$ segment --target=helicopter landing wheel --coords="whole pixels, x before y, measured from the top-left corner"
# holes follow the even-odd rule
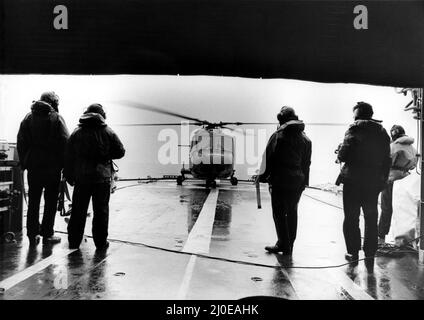
[[[178,176],[177,179],[177,185],[181,186],[184,180],[183,176]]]
[[[215,189],[217,185],[215,180],[210,180],[206,182],[206,187],[214,189],[214,187]]]
[[[238,179],[235,177],[231,177],[230,179],[231,185],[236,186],[238,183]]]

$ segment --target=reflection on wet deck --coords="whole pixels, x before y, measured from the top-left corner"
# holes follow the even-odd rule
[[[263,247],[276,241],[268,192],[262,188],[263,206],[261,210],[256,209],[255,189],[250,185],[231,186],[223,183],[217,190],[217,199],[214,204],[209,201],[212,192],[200,185],[190,184],[180,187],[169,181],[129,186],[121,189],[111,197],[110,233],[111,245],[107,252],[96,252],[91,238],[87,236],[79,251],[70,251],[67,247],[65,219],[58,217],[56,229],[63,239],[61,244],[54,246],[39,245],[36,249],[29,249],[26,238],[18,239],[18,244],[0,245],[0,287],[6,287],[0,299],[238,299],[250,296],[270,296],[293,299],[424,299],[424,267],[419,265],[415,254],[406,254],[399,258],[377,257],[373,270],[367,269],[362,260],[356,266],[348,265],[331,268],[322,267],[344,265],[344,244],[342,230],[343,213],[340,209],[340,199],[333,195],[314,190],[306,190],[299,207],[299,230],[292,260],[279,255],[267,254]],[[206,246],[207,254],[193,256],[187,248],[195,248],[190,241],[195,241],[188,235],[197,231],[197,240]],[[86,236],[91,234],[91,215],[87,221]],[[214,210],[211,219],[203,219],[208,210]],[[332,203],[331,207],[317,199]]]

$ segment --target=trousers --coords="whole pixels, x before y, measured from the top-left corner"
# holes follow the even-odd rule
[[[298,215],[298,204],[303,190],[292,190],[283,188],[276,186],[271,186],[270,188],[272,209],[274,222],[278,239],[277,243],[276,245],[281,248],[284,252],[288,253],[292,252],[297,233]]]
[[[51,237],[54,233],[54,225],[57,208],[60,181],[61,177],[60,171],[53,173],[46,173],[38,171],[29,170],[27,175],[29,188],[28,193],[27,229],[27,236],[31,238],[40,235],[44,237]],[[44,209],[41,227],[40,226],[39,219],[40,203],[43,192],[44,189]]]
[[[343,230],[347,251],[350,254],[357,254],[361,247],[361,233],[359,224],[361,207],[363,211],[365,224],[363,248],[366,256],[371,256],[375,254],[378,244],[378,230],[377,226],[378,212],[378,196],[380,192],[378,188],[369,187],[361,185],[348,184],[344,184],[343,189],[343,197],[344,215]]]
[[[392,200],[393,194],[393,181],[387,185],[387,186],[381,193],[381,213],[378,226],[378,235],[383,238],[389,233],[391,225],[391,221],[393,212]]]
[[[92,200],[93,210],[92,233],[96,247],[101,247],[105,245],[107,240],[108,234],[109,212],[110,188],[110,182],[105,183],[75,183],[72,199],[72,210],[68,226],[68,237],[69,245],[73,247],[78,247],[83,239],[84,231],[86,223],[87,213],[88,207],[91,199]]]

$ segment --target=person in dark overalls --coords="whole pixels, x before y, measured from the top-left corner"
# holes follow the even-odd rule
[[[281,253],[287,256],[291,256],[297,232],[298,211],[297,213],[298,203],[305,188],[309,183],[309,173],[311,161],[312,144],[311,141],[304,132],[305,124],[299,120],[293,108],[284,106],[277,116],[279,123],[279,127],[275,133],[271,136],[268,142],[261,165],[260,174],[258,177],[259,182],[268,182],[271,196],[273,216],[278,240],[274,246],[266,246],[264,249],[271,253]]]
[[[113,173],[112,159],[121,159],[125,154],[125,150],[120,140],[114,131],[105,123],[106,115],[101,104],[91,104],[79,120],[79,125],[71,135],[66,147],[65,166],[64,174],[67,181],[74,186],[72,198],[72,210],[68,226],[68,234],[69,248],[78,249],[83,238],[88,208],[91,198],[94,212],[92,231],[94,242],[97,249],[106,249],[109,244],[108,239],[109,203]]]
[[[64,164],[64,153],[66,144],[69,134],[64,119],[58,114],[59,97],[53,92],[46,92],[41,95],[41,99],[32,103],[31,112],[27,114],[21,123],[17,138],[17,148],[22,169],[28,171],[27,176],[29,189],[28,194],[27,229],[27,234],[31,246],[37,245],[40,240],[40,234],[43,238],[43,244],[53,244],[61,242],[61,238],[54,236],[54,224],[57,207],[61,174]],[[42,222],[40,228],[39,218],[40,202],[43,191],[44,189],[44,210]]]
[[[377,225],[378,211],[377,205],[379,193],[385,188],[391,163],[390,152],[390,138],[380,121],[372,119],[373,111],[371,104],[359,101],[353,108],[354,122],[346,132],[343,143],[338,148],[338,160],[344,164],[342,168],[336,184],[343,183],[343,195],[344,217],[343,229],[347,251],[345,258],[352,262],[357,261],[361,247],[361,232],[359,226],[360,213],[362,208],[365,222],[365,226],[363,250],[368,261],[372,263],[377,249],[378,239],[378,229]]]

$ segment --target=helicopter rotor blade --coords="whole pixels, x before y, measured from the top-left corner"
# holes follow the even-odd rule
[[[305,123],[305,125],[314,126],[341,126],[346,127],[344,126],[349,126],[349,123]]]
[[[237,126],[244,125],[276,125],[276,123],[274,122],[270,123],[272,122],[222,122],[218,123],[220,126],[223,125],[233,125]]]
[[[233,128],[232,128],[225,126],[219,126],[220,128],[225,129],[232,131],[237,131]]]
[[[241,128],[232,128],[225,126],[219,126],[223,129],[226,129],[231,131],[232,132],[246,136],[255,136],[255,134],[247,131]]]
[[[149,111],[161,114],[163,114],[176,117],[183,119],[192,121],[204,124],[209,124],[211,123],[205,120],[202,120],[182,114],[170,111],[157,107],[145,104],[127,100],[118,100],[120,101],[115,101],[115,103],[125,106],[137,109]]]
[[[179,122],[181,123],[143,123],[125,124],[114,124],[114,126],[128,127],[147,126],[174,126],[191,125],[195,125],[200,126],[204,124],[200,122],[187,122],[189,123],[183,122]]]
[[[235,125],[233,126],[252,125],[279,125],[275,122],[224,122],[214,123],[185,115],[157,107],[133,101],[127,100],[121,100],[117,101],[112,102],[118,104],[128,107],[167,115],[172,116],[191,121],[194,122],[188,124],[195,125],[204,125],[212,127],[219,127],[224,128],[224,126]],[[350,124],[346,123],[305,123],[305,125],[314,126],[346,126]],[[121,125],[124,126],[152,126],[156,125],[161,126],[165,126],[178,125],[174,123],[166,123],[162,124],[160,123],[158,124],[135,124]],[[226,128],[231,130],[230,128],[226,127]]]
[[[221,126],[226,125],[224,126],[231,125],[239,126],[246,125],[278,125],[278,123],[274,122],[221,122],[216,125]],[[305,123],[305,125],[314,126],[347,126],[350,124],[346,123]]]

